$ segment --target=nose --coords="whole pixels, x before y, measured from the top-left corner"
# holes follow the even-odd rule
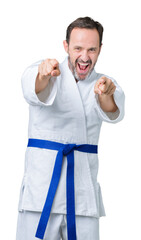
[[[83,50],[81,54],[81,60],[85,62],[87,62],[89,60],[89,56],[87,50]]]

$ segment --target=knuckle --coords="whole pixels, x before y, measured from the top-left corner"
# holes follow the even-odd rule
[[[58,63],[56,59],[51,59],[51,63],[54,64]]]
[[[48,58],[44,60],[43,60],[39,66],[38,67],[38,73],[39,71],[40,75],[44,76],[48,76],[49,75],[55,70],[56,75],[60,75],[60,71],[57,65],[60,63],[55,59],[52,59]]]
[[[52,60],[56,63],[57,63],[59,62],[55,59]]]
[[[44,61],[46,62],[47,62],[47,63],[51,61],[52,60],[48,58]]]

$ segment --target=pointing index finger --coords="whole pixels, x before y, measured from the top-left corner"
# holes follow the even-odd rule
[[[51,62],[50,62],[53,67],[53,68],[57,68],[59,64],[59,63],[56,59],[52,59]]]

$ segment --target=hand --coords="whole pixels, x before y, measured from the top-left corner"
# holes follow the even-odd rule
[[[98,79],[95,85],[94,90],[95,93],[98,94],[98,98],[100,103],[100,105],[103,111],[108,112],[115,112],[117,109],[118,108],[114,100],[113,93],[114,93],[116,88],[115,84],[111,80],[104,76],[103,76],[99,79]]]
[[[57,60],[55,59],[47,59],[41,63],[38,68],[38,74],[36,80],[35,86],[35,90],[36,94],[45,89],[46,88],[51,77],[55,77],[56,75],[56,77],[60,75],[59,64]]]
[[[59,76],[60,74],[59,66],[58,66],[59,64],[57,60],[55,59],[46,59],[46,60],[42,62],[39,66],[38,72],[39,74],[39,80],[42,80],[49,77],[51,78],[51,76]]]
[[[104,76],[103,76],[99,79],[98,79],[96,83],[94,88],[94,92],[99,95],[103,95],[104,94],[108,96],[112,96],[115,91],[116,87],[114,83],[113,84],[112,80]]]

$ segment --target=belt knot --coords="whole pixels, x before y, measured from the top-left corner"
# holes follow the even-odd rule
[[[63,155],[67,156],[71,151],[75,149],[76,145],[77,144],[65,144],[65,146],[63,148]]]

